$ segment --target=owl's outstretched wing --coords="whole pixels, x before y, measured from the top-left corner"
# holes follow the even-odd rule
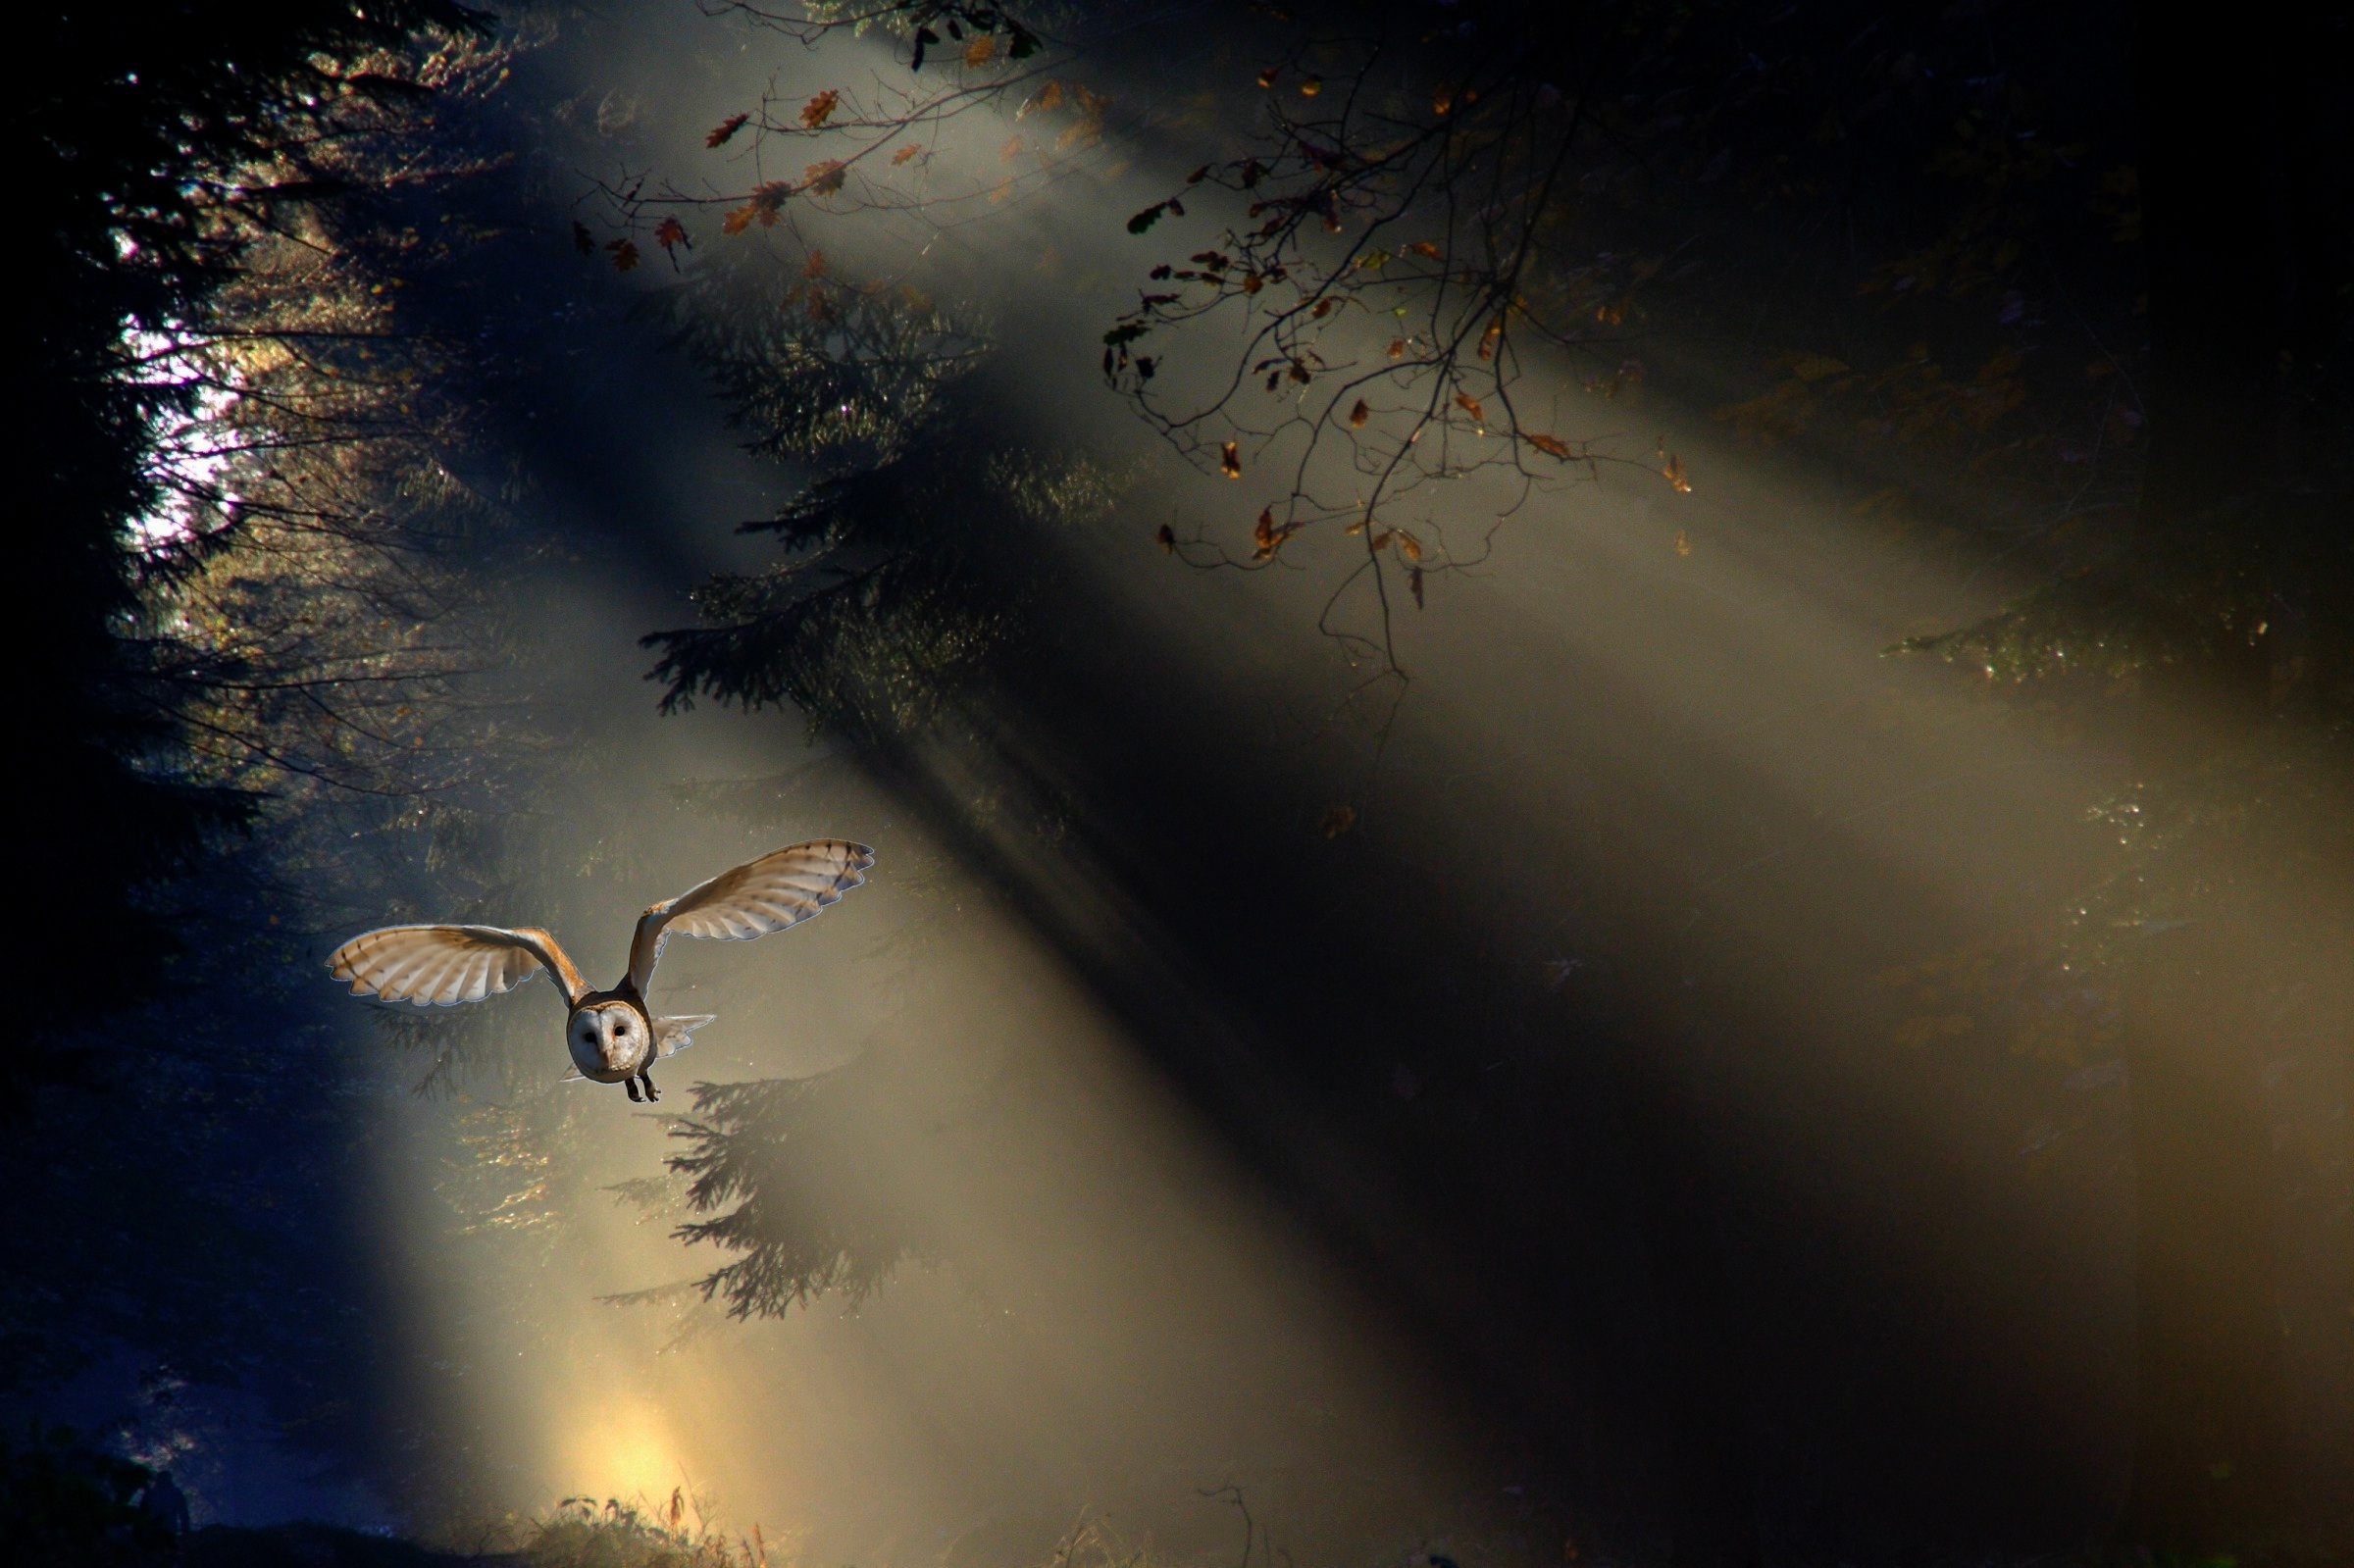
[[[457,1005],[506,991],[545,966],[571,1006],[588,989],[575,966],[548,933],[532,927],[512,930],[485,926],[418,925],[378,929],[350,939],[330,956],[332,977],[350,984],[354,994],[379,996],[390,1002],[408,1001],[419,1007]]]
[[[673,932],[709,939],[746,939],[789,928],[813,916],[864,882],[863,871],[874,864],[874,853],[867,845],[828,838],[780,849],[719,875],[677,897],[646,909],[639,922],[632,946],[629,979],[642,997],[668,936]]]

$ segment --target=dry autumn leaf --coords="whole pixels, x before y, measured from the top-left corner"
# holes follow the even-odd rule
[[[815,95],[805,103],[799,113],[799,119],[805,128],[816,129],[824,125],[838,106],[840,99],[839,89],[828,89]]]
[[[626,237],[607,242],[605,248],[612,257],[613,264],[617,271],[626,273],[636,267],[640,260],[640,250],[633,240]]]
[[[1692,487],[1679,457],[1671,452],[1662,473],[1673,490],[1679,493],[1689,493]]]
[[[1157,529],[1155,535],[1156,540],[1165,553],[1171,554],[1175,552],[1177,541],[1172,527],[1165,523]]]
[[[1454,401],[1464,410],[1474,421],[1484,425],[1484,411],[1478,400],[1466,393],[1458,392]]]
[[[1395,339],[1390,344],[1387,351],[1387,357],[1392,360],[1400,359],[1407,346],[1404,339]]]
[[[988,64],[995,57],[997,40],[994,34],[979,34],[968,43],[963,55],[963,64],[969,68],[979,68]]]
[[[1419,540],[1406,530],[1399,530],[1396,534],[1400,553],[1408,563],[1418,563],[1423,558],[1424,550]]]
[[[1407,576],[1408,587],[1417,609],[1424,608],[1424,573],[1422,567],[1416,566],[1409,569]]]
[[[739,113],[728,118],[706,134],[705,143],[707,149],[715,149],[727,143],[749,120],[749,113]]]
[[[1236,441],[1230,440],[1222,443],[1220,463],[1220,468],[1223,475],[1230,480],[1239,480],[1242,476],[1242,468],[1239,458]]]
[[[1368,403],[1360,398],[1355,404],[1348,417],[1348,423],[1351,429],[1361,429],[1367,421],[1371,412]]]
[[[1320,77],[1311,76],[1304,78],[1300,85],[1299,90],[1302,95],[1311,97],[1319,95],[1322,84]]]
[[[1433,261],[1443,261],[1443,253],[1435,243],[1427,240],[1413,242],[1404,247],[1407,252]]]
[[[1567,444],[1559,438],[1550,434],[1534,432],[1523,432],[1523,437],[1529,444],[1545,454],[1566,461],[1571,455]]]
[[[1280,70],[1279,66],[1270,66],[1261,71],[1256,79],[1257,85],[1262,88],[1271,88],[1277,79]]]
[[[806,166],[804,173],[804,188],[808,193],[820,196],[830,196],[842,190],[845,179],[844,165],[839,160],[828,160]]]
[[[906,164],[918,156],[920,150],[917,144],[911,142],[903,145],[895,152],[891,160],[895,167]]]
[[[691,243],[681,221],[676,216],[666,216],[655,228],[653,238],[668,251],[683,244],[691,249]]]
[[[1674,549],[1677,557],[1690,557],[1693,549],[1687,531],[1679,530],[1674,537]]]

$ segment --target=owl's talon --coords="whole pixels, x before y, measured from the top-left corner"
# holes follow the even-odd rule
[[[658,1101],[660,1096],[652,1082],[649,1071],[640,1072],[640,1077],[646,1091],[646,1098],[648,1102]]]
[[[624,1084],[630,1098],[633,1102],[639,1102],[641,1098],[636,1078],[624,1079]]]

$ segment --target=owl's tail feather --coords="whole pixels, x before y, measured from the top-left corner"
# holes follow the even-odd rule
[[[694,1031],[715,1021],[716,1015],[685,1015],[675,1017],[657,1018],[652,1021],[660,1057],[671,1057],[692,1043],[691,1036]]]

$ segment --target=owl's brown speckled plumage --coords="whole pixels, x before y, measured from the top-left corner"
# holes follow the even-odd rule
[[[827,838],[794,845],[747,862],[644,911],[636,928],[627,975],[611,989],[591,990],[551,935],[542,929],[456,925],[413,925],[373,930],[342,944],[330,958],[331,974],[357,993],[423,1007],[458,1005],[507,991],[544,967],[563,990],[569,1008],[565,1040],[579,1078],[625,1085],[632,1100],[659,1098],[650,1077],[651,1062],[682,1050],[711,1015],[654,1017],[644,1000],[656,963],[671,932],[711,939],[748,939],[806,921],[861,883],[875,856],[867,845]]]

